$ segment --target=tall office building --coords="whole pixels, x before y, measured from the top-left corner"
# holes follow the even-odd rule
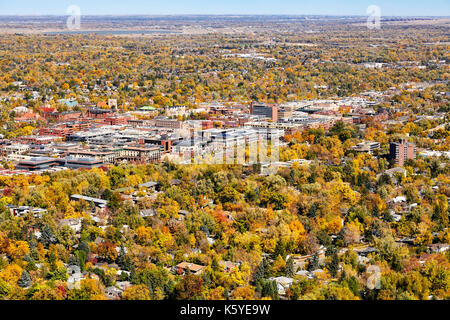
[[[262,116],[272,119],[273,123],[278,121],[278,107],[274,105],[254,104],[252,103],[250,106],[250,113],[251,115]]]
[[[416,152],[417,150],[415,144],[407,142],[406,139],[402,139],[398,142],[396,142],[390,143],[390,159],[393,159],[397,165],[402,166],[403,166],[406,160],[411,159],[415,159],[416,157]]]

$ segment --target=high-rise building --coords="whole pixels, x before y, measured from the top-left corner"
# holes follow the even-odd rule
[[[402,166],[403,166],[406,160],[411,159],[415,159],[417,150],[415,144],[407,142],[406,139],[402,139],[398,142],[396,142],[390,143],[390,159],[394,160],[397,165]]]
[[[270,118],[273,122],[277,122],[278,120],[278,107],[274,105],[254,104],[252,103],[250,106],[250,114],[253,115],[267,117],[265,118]]]

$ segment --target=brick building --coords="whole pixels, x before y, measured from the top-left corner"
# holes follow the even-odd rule
[[[406,161],[407,160],[411,159],[415,159],[417,151],[416,146],[412,143],[407,142],[406,139],[402,139],[397,142],[390,143],[390,159],[394,161],[396,165],[403,166]]]

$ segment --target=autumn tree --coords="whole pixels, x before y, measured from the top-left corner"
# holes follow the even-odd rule
[[[150,300],[150,292],[146,286],[144,285],[134,285],[124,290],[122,294],[122,300]]]
[[[176,293],[177,299],[182,300],[195,300],[203,298],[203,281],[201,277],[191,274],[186,274],[180,281],[176,287]]]

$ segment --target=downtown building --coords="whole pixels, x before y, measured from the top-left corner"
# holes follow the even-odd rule
[[[274,105],[254,104],[252,103],[250,106],[250,114],[255,116],[259,116],[264,118],[268,118],[272,120],[273,122],[277,122],[278,120],[278,106]]]
[[[399,166],[403,166],[406,161],[410,159],[416,159],[417,149],[415,145],[415,144],[407,142],[406,139],[401,139],[397,142],[390,143],[390,159],[394,161],[395,164]]]

